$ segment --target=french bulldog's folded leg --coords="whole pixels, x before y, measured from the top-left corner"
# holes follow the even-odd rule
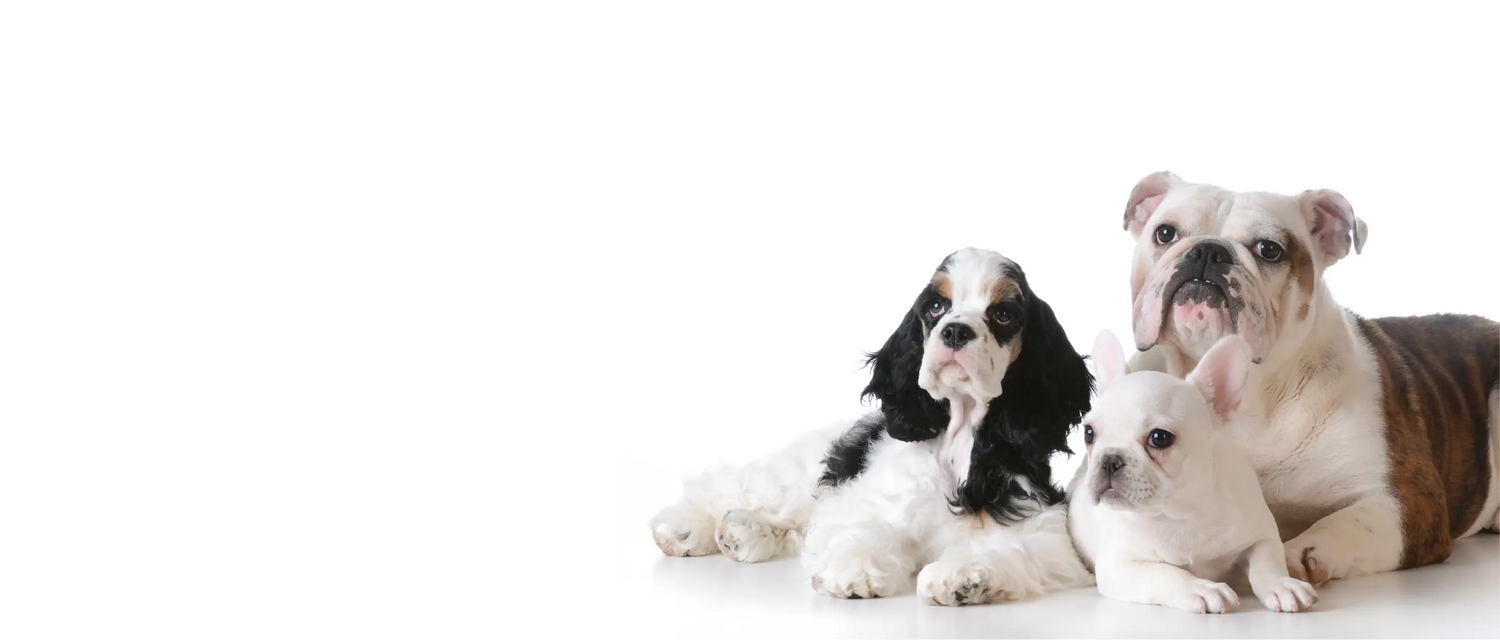
[[[1255,594],[1269,610],[1280,612],[1298,612],[1309,609],[1318,599],[1315,589],[1305,581],[1289,576],[1284,563],[1284,549],[1278,540],[1271,538],[1259,542],[1250,550],[1247,563],[1247,576]]]
[[[1226,584],[1197,578],[1185,570],[1172,565],[1156,562],[1116,560],[1102,563],[1095,568],[1099,592],[1108,597],[1130,602],[1168,606],[1196,613],[1222,613],[1239,606],[1238,595]]]
[[[1285,564],[1290,575],[1319,586],[1329,580],[1399,569],[1403,552],[1403,537],[1399,503],[1389,494],[1375,494],[1360,499],[1349,506],[1325,517],[1291,540],[1284,543]],[[1451,552],[1451,542],[1445,527],[1441,532]]]

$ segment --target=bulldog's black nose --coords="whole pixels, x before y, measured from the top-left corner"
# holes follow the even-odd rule
[[[966,324],[955,322],[944,327],[940,333],[943,343],[951,349],[957,350],[976,337],[975,331]]]
[[[1125,460],[1117,454],[1107,454],[1101,458],[1100,469],[1103,473],[1105,477],[1112,477],[1121,469],[1125,466]]]
[[[1190,261],[1206,264],[1233,264],[1235,260],[1234,254],[1226,247],[1216,242],[1201,242],[1184,253],[1183,257]]]

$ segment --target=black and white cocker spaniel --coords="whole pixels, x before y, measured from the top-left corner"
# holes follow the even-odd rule
[[[739,468],[711,472],[687,482],[684,499],[658,513],[650,525],[657,544],[669,556],[693,556],[722,552],[738,561],[755,562],[800,551],[815,591],[842,598],[881,597],[915,590],[929,604],[958,605],[1010,600],[1092,583],[1092,577],[1079,560],[1067,534],[1062,492],[1051,482],[1049,458],[1056,451],[1069,452],[1065,436],[1087,411],[1094,381],[1048,305],[1032,291],[1020,267],[996,252],[967,248],[946,257],[882,348],[868,357],[874,371],[863,395],[880,400],[879,409],[849,426],[810,433],[783,451]]]

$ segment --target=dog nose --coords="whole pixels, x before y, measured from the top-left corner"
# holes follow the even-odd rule
[[[1233,264],[1235,260],[1234,256],[1228,248],[1216,242],[1201,242],[1184,253],[1184,258],[1190,261],[1206,264]]]
[[[1112,477],[1121,469],[1125,466],[1125,460],[1120,456],[1116,454],[1109,454],[1101,457],[1100,468],[1106,477]]]
[[[966,324],[954,322],[943,328],[940,333],[943,343],[950,348],[956,350],[961,348],[968,342],[975,338],[975,332]]]

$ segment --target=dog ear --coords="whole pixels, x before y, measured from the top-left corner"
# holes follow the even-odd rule
[[[969,477],[963,482],[950,502],[957,509],[976,512],[982,509],[999,523],[1014,522],[1028,515],[1024,509],[1026,493],[1048,505],[1063,500],[1064,494],[1052,483],[1049,456],[1055,452],[1073,453],[1067,445],[1067,435],[1089,410],[1094,381],[1083,358],[1075,351],[1050,306],[1022,285],[1028,304],[1022,332],[1020,353],[1007,370],[1002,382],[1003,394],[992,401],[981,428],[975,433]],[[1024,484],[1016,482],[1021,476],[1027,480]]]
[[[1095,378],[1099,392],[1103,391],[1116,380],[1123,375],[1129,372],[1125,362],[1123,348],[1114,334],[1107,330],[1103,330],[1097,336],[1092,349],[1092,356]]]
[[[1244,339],[1234,334],[1221,339],[1201,358],[1192,372],[1187,376],[1187,380],[1195,384],[1203,398],[1224,421],[1230,421],[1237,413],[1251,363],[1252,349]]]
[[[1338,191],[1326,190],[1307,190],[1298,196],[1302,211],[1310,226],[1319,251],[1323,256],[1327,266],[1348,255],[1351,245],[1356,254],[1360,253],[1367,237],[1367,224],[1356,217],[1349,202]]]
[[[1130,231],[1132,237],[1138,239],[1146,223],[1169,190],[1184,182],[1171,172],[1161,171],[1149,175],[1139,181],[1132,191],[1124,213],[1124,229]]]
[[[880,410],[885,418],[886,432],[895,439],[910,442],[922,441],[935,437],[948,425],[948,410],[917,384],[923,353],[923,344],[925,337],[916,302],[900,324],[879,351],[867,355],[867,364],[872,366],[871,380],[862,393],[864,400],[873,397],[881,402]]]

